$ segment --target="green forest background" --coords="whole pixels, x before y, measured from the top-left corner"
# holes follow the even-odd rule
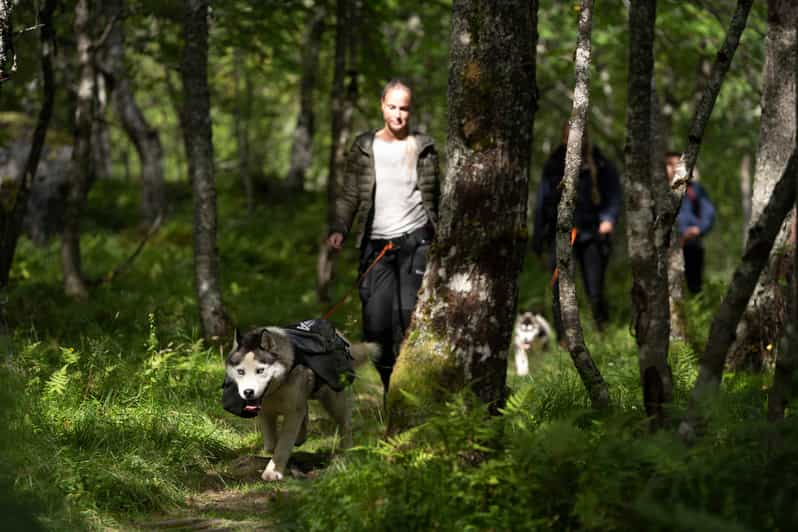
[[[798,425],[791,415],[778,428],[763,422],[769,374],[729,374],[706,436],[689,448],[667,431],[651,435],[642,411],[635,343],[630,331],[629,275],[622,236],[617,239],[608,280],[613,326],[599,334],[586,319],[587,344],[610,386],[612,410],[595,414],[567,353],[556,347],[535,357],[530,377],[507,376],[512,394],[501,417],[467,407],[467,394],[429,408],[435,413],[427,424],[386,441],[379,380],[372,368],[362,370],[355,385],[355,450],[333,458],[332,424],[313,410],[310,441],[296,452],[292,480],[273,486],[258,480],[263,461],[254,423],[234,418],[219,407],[224,346],[207,345],[201,338],[192,275],[192,201],[173,85],[179,81],[182,5],[178,2],[130,1],[126,18],[128,66],[139,103],[163,141],[169,209],[167,218],[126,272],[93,288],[86,303],[62,295],[58,237],[38,247],[25,238],[20,242],[4,302],[9,329],[0,392],[5,436],[0,440],[2,508],[11,530],[130,530],[148,526],[242,530],[532,530],[536,529],[651,530],[788,530],[798,525],[796,451]],[[212,5],[209,68],[219,214],[219,249],[224,302],[237,326],[283,324],[322,314],[314,283],[319,240],[325,225],[335,27],[333,3],[230,1]],[[740,174],[745,156],[752,162],[758,144],[766,7],[757,1],[709,123],[698,163],[700,178],[718,208],[716,227],[707,240],[705,291],[687,302],[688,338],[671,346],[675,390],[674,417],[684,410],[711,319],[740,256],[744,226]],[[356,27],[359,93],[352,130],[379,126],[378,96],[386,80],[399,75],[413,84],[416,125],[430,133],[445,152],[450,1],[364,1]],[[716,0],[658,2],[656,61],[657,86],[670,127],[670,148],[683,149],[692,114],[734,4]],[[111,112],[112,174],[97,176],[82,221],[82,257],[87,277],[100,278],[129,257],[140,241],[136,153]],[[576,18],[574,2],[541,2],[537,56],[538,108],[535,118],[530,194],[534,193],[546,155],[556,147],[571,106]],[[623,162],[628,44],[624,1],[598,2],[594,11],[590,127],[594,142],[621,168]],[[304,31],[312,13],[321,6],[328,11],[313,102],[318,122],[304,194],[288,193],[283,188],[296,121]],[[29,136],[41,103],[37,32],[17,36],[18,72],[0,90],[0,144]],[[71,143],[74,43],[70,37],[73,2],[64,2],[56,17],[59,40],[55,113],[48,137],[49,146]],[[531,252],[521,275],[519,306],[550,315],[549,271]],[[238,174],[235,111],[243,108],[257,193],[251,214]],[[332,298],[341,298],[354,281],[357,252],[349,247],[341,256]],[[359,337],[359,304],[354,297],[331,319],[349,335]],[[21,2],[14,13],[17,28],[35,26],[37,2]],[[251,90],[244,95],[235,83],[236,56]]]

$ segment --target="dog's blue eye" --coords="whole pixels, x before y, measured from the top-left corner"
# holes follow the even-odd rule
[[[243,376],[245,375],[245,371],[243,369],[239,369],[238,368],[237,373],[239,376]]]
[[[263,374],[264,372],[264,368],[257,368],[256,371],[257,374]]]

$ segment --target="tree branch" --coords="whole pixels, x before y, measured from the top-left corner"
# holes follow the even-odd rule
[[[562,182],[563,190],[558,207],[557,233],[556,244],[557,266],[559,274],[558,288],[562,311],[562,319],[568,349],[575,366],[587,390],[594,408],[599,409],[609,407],[609,395],[607,386],[584,341],[576,296],[571,233],[577,194],[577,185],[582,162],[583,142],[589,103],[589,72],[591,48],[592,0],[582,0],[580,7],[575,64],[575,85],[565,161],[565,168]]]
[[[92,286],[96,286],[112,282],[118,276],[126,271],[141,252],[148,241],[160,228],[163,219],[163,215],[159,214],[150,226],[144,236],[140,241],[137,247],[131,255],[111,271],[100,278],[94,279],[86,282]]]
[[[681,200],[687,183],[692,177],[692,172],[697,160],[705,129],[726,74],[729,69],[747,21],[753,0],[738,0],[737,6],[729,25],[725,39],[717,55],[701,99],[696,109],[691,127],[688,136],[688,143],[670,186],[674,192],[674,202],[678,204]]]
[[[794,148],[787,164],[768,201],[760,217],[749,226],[747,242],[741,262],[736,269],[723,300],[713,320],[703,356],[700,363],[699,374],[692,391],[687,415],[680,425],[678,434],[687,441],[693,440],[704,421],[701,409],[703,402],[719,389],[727,354],[735,338],[737,325],[745,309],[762,270],[768,261],[773,244],[785,217],[795,203],[796,181],[798,174],[798,156]]]

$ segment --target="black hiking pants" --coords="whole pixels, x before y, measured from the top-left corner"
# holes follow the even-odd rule
[[[698,294],[702,288],[702,279],[704,264],[704,247],[699,239],[695,239],[684,242],[683,249],[684,267],[686,283],[689,291],[693,294]]]
[[[361,297],[364,341],[380,343],[382,353],[374,362],[382,381],[386,392],[399,348],[410,322],[426,267],[428,250],[433,234],[432,226],[426,226],[391,240],[393,245],[360,282],[359,291]],[[361,251],[360,268],[361,274],[368,269],[388,243],[389,240],[372,239],[365,241]]]

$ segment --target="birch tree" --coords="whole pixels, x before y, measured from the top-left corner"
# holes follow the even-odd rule
[[[776,357],[773,383],[768,395],[768,420],[775,421],[783,419],[788,402],[794,397],[797,389],[796,380],[798,373],[798,267],[798,240],[794,210],[792,222],[788,223],[787,252],[792,251],[791,263],[788,267],[789,283],[785,294],[787,301],[784,324],[784,333]],[[793,59],[791,81],[789,71],[783,74],[788,80],[785,84],[785,94],[781,95],[785,112],[789,112],[789,87],[792,86],[793,90],[798,92],[798,85],[794,76],[798,75],[798,62],[795,55],[798,50],[798,40],[796,36],[798,16],[796,7],[783,3],[777,6],[768,6],[778,13],[781,24],[772,31],[784,34],[783,39],[769,38],[767,60],[777,60],[779,56]],[[798,116],[798,98],[794,92],[792,94],[795,113],[792,117]],[[776,74],[772,69],[766,69],[766,79]],[[793,140],[798,147],[798,136],[794,132]],[[773,251],[769,265],[773,265]],[[798,208],[798,195],[794,205]],[[770,47],[778,49],[771,52]],[[798,184],[795,191],[798,194]]]
[[[664,405],[672,401],[672,376],[667,356],[670,330],[670,315],[668,302],[667,255],[676,210],[663,205],[657,208],[657,199],[663,197],[666,183],[654,181],[652,153],[657,153],[653,136],[652,104],[653,50],[656,13],[656,0],[641,0],[631,4],[629,15],[629,30],[630,34],[626,158],[626,173],[625,198],[627,218],[627,233],[632,280],[633,321],[645,410],[655,428],[665,423]]]
[[[768,394],[768,420],[777,421],[784,418],[787,405],[791,399],[795,397],[798,386],[795,381],[798,376],[798,277],[796,273],[796,267],[798,256],[798,246],[796,242],[795,226],[793,224],[791,239],[792,254],[791,275],[789,282],[787,309],[784,334],[777,355],[772,387]],[[794,206],[798,207],[798,195]]]
[[[713,65],[693,119],[683,160],[668,190],[666,182],[654,169],[651,153],[658,153],[655,133],[656,125],[652,111],[657,108],[652,94],[654,29],[656,17],[656,0],[644,0],[630,5],[630,48],[626,159],[627,182],[626,191],[627,230],[630,260],[633,278],[632,293],[635,338],[638,346],[639,367],[645,410],[652,420],[652,428],[662,427],[667,421],[666,405],[672,400],[672,377],[668,359],[670,329],[669,286],[668,274],[670,241],[678,208],[697,157],[704,131],[724,78],[728,70],[750,10],[752,0],[740,0],[723,43]]]
[[[91,6],[89,0],[78,0],[75,8],[74,31],[77,47],[78,72],[74,124],[74,144],[69,175],[69,191],[67,196],[62,233],[61,250],[61,260],[64,290],[67,295],[79,299],[87,299],[88,291],[82,272],[80,244],[80,223],[90,183],[92,170],[91,133],[94,117],[95,85],[96,75],[93,55]]]
[[[794,146],[796,131],[796,67],[798,63],[798,3],[784,0],[768,0],[768,27],[765,45],[765,63],[763,73],[759,146],[757,151],[750,219],[755,220],[762,212],[785,166]],[[785,222],[778,236],[769,260],[763,271],[737,330],[737,337],[730,354],[730,362],[735,369],[769,367],[773,367],[775,350],[784,328],[786,297],[779,283],[785,274],[783,266],[787,249],[786,244],[793,214]]]
[[[761,273],[767,262],[777,236],[785,218],[795,202],[796,184],[798,177],[798,158],[794,147],[788,162],[775,186],[766,206],[748,229],[747,242],[740,265],[736,268],[723,300],[713,320],[705,349],[699,365],[699,373],[691,393],[688,413],[679,426],[679,432],[682,438],[689,441],[695,438],[702,430],[706,420],[703,413],[706,401],[710,400],[720,386],[727,354],[735,337],[735,327],[744,311]]]
[[[13,45],[13,35],[12,16],[13,5],[7,0],[0,0],[0,83],[7,80],[16,69],[16,57]]]
[[[562,183],[563,190],[558,207],[556,247],[559,296],[566,343],[575,366],[587,390],[594,408],[606,408],[609,403],[608,388],[585,343],[580,322],[574,275],[575,268],[573,258],[571,235],[576,204],[578,176],[582,165],[583,142],[589,105],[589,73],[591,46],[592,0],[583,0],[580,5],[575,67],[576,71],[576,80],[565,161],[565,170]]]
[[[421,421],[433,403],[439,402],[444,394],[470,387],[478,398],[496,411],[504,400],[508,348],[518,295],[518,279],[527,238],[526,219],[528,180],[535,101],[535,48],[537,40],[537,3],[519,0],[500,2],[457,0],[453,3],[449,63],[448,167],[442,190],[439,221],[414,317],[393,373],[387,400],[389,433],[401,430]]]

